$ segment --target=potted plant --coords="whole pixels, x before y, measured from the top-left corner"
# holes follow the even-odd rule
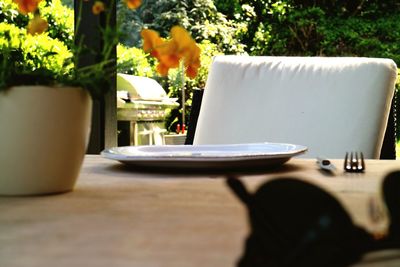
[[[4,0],[0,4],[3,14],[8,11],[5,5],[14,5],[20,12],[16,19],[26,20],[27,28],[21,28],[9,23],[0,23],[0,111],[0,195],[33,195],[65,192],[73,189],[86,151],[90,130],[92,98],[101,98],[111,86],[106,86],[116,73],[115,57],[112,52],[118,41],[118,32],[111,20],[114,3],[110,3],[109,8],[102,1],[94,0],[78,1],[81,10],[89,5],[94,16],[103,16],[104,20],[96,26],[100,28],[102,47],[99,52],[83,45],[84,36],[77,40],[72,40],[69,49],[59,41],[48,38],[51,28],[41,13],[51,1],[33,0]],[[157,58],[160,62],[157,69],[162,74],[167,74],[169,69],[178,67],[182,59],[189,77],[195,77],[200,64],[199,58],[200,50],[187,32],[183,28],[176,26],[171,31],[172,38],[168,40],[161,39],[156,32],[146,29],[142,33],[144,40],[144,50]],[[88,53],[93,53],[98,60],[89,64],[81,65]],[[141,0],[124,0],[129,9],[136,8],[141,4]],[[82,15],[79,11],[75,23],[75,32],[79,31]],[[42,46],[49,46],[45,50]]]
[[[77,40],[72,40],[70,49],[61,42],[48,37],[49,25],[42,15],[41,10],[45,10],[50,1],[32,0],[14,0],[14,4],[10,0],[1,2],[1,8],[4,13],[14,8],[19,10],[20,14],[13,17],[17,19],[29,21],[25,29],[9,23],[0,23],[0,101],[0,195],[30,195],[58,193],[72,190],[78,176],[88,143],[90,128],[92,104],[92,98],[103,96],[107,92],[98,88],[110,88],[105,85],[115,73],[115,60],[111,52],[118,40],[116,31],[107,18],[100,31],[103,38],[103,49],[96,54],[101,59],[90,65],[80,66],[80,56],[93,52]],[[102,1],[79,1],[83,5],[91,5],[93,14],[108,17],[112,15]],[[127,2],[129,7],[136,8],[141,2],[132,0]],[[75,27],[79,27],[81,17],[79,12]]]

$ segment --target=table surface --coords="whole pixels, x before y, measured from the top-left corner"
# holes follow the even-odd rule
[[[243,251],[244,241],[249,232],[246,209],[229,190],[223,175],[188,174],[164,174],[137,172],[127,169],[122,164],[93,155],[87,155],[74,191],[62,194],[34,197],[0,197],[0,266],[11,267],[27,266],[32,267],[63,266],[136,267],[159,267],[235,266]],[[285,176],[308,180],[322,187],[338,198],[353,217],[354,222],[366,228],[371,232],[384,230],[387,223],[385,219],[378,222],[371,220],[368,211],[368,201],[372,197],[379,199],[380,184],[385,175],[391,171],[400,169],[400,161],[382,160],[366,160],[367,170],[362,174],[345,173],[339,169],[334,175],[329,175],[319,170],[314,159],[293,159],[280,167],[263,173],[243,175],[240,177],[251,192],[267,180]],[[365,261],[353,266],[400,266],[400,259],[395,257],[381,262]],[[344,160],[332,160],[338,167],[342,166]]]

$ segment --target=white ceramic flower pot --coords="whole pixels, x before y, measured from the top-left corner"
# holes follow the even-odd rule
[[[18,86],[0,92],[0,195],[33,195],[59,193],[72,190],[78,177],[89,139],[92,105],[91,97],[87,92],[79,88],[70,87]]]

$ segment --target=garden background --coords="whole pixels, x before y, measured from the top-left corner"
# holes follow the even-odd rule
[[[144,27],[158,31],[162,37],[168,36],[170,28],[175,25],[181,25],[189,31],[202,49],[201,57],[202,66],[195,80],[186,79],[186,105],[190,108],[193,89],[202,89],[205,85],[209,65],[213,56],[219,54],[237,54],[287,56],[359,56],[392,58],[400,67],[400,2],[396,0],[356,0],[352,1],[338,0],[285,0],[281,1],[261,0],[145,0],[137,10],[127,9],[122,0],[117,0],[117,23],[121,34],[120,43],[117,48],[117,64],[118,72],[150,77],[158,80],[171,97],[180,97],[181,75],[178,70],[170,70],[168,77],[159,77],[155,71],[155,61],[143,52],[141,45],[140,32]],[[27,64],[40,61],[50,69],[62,71],[61,57],[67,57],[69,48],[73,45],[73,0],[44,0],[42,4],[46,6],[42,13],[47,19],[50,25],[48,33],[44,36],[37,36],[32,39],[32,45],[26,48],[20,56]],[[19,15],[12,4],[12,0],[0,0],[0,49],[5,40],[4,31],[9,30],[20,33],[26,27],[28,20],[25,16]],[[180,117],[180,109],[172,110],[167,123],[168,129],[173,131]],[[56,45],[60,52],[52,58],[47,55]],[[399,78],[396,93],[399,94]],[[400,134],[400,122],[396,126]],[[186,117],[191,112],[188,107]]]

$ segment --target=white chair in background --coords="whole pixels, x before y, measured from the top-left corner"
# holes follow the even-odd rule
[[[396,64],[390,59],[350,57],[271,57],[239,56],[217,56],[212,63],[205,89],[197,124],[193,144],[223,144],[261,142],[293,143],[307,146],[310,150],[303,156],[311,158],[322,156],[333,158],[343,158],[346,151],[363,151],[365,158],[379,158],[394,91],[397,72]]]

